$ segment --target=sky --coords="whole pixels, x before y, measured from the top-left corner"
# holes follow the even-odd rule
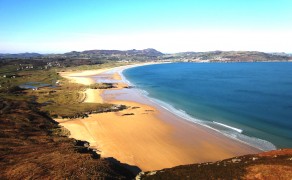
[[[62,53],[72,51],[79,51],[95,49],[116,49],[120,50],[154,48],[165,53],[192,51],[198,52],[219,50],[228,51],[252,51],[275,52],[285,52],[292,53],[292,0],[286,0],[160,0],[0,0],[0,53],[16,53],[27,52],[50,53]]]

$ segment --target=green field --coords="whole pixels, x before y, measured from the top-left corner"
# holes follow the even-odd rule
[[[107,84],[99,83],[88,86],[70,82],[68,80],[61,77],[58,72],[71,71],[91,70],[95,69],[108,68],[124,65],[126,63],[106,63],[91,66],[85,65],[74,67],[42,69],[43,70],[33,69],[26,69],[17,71],[18,65],[12,65],[2,66],[0,69],[1,78],[0,76],[0,99],[21,100],[33,101],[39,104],[40,110],[47,113],[53,117],[63,118],[86,117],[88,114],[93,113],[116,110],[126,108],[124,107],[118,107],[111,104],[83,103],[85,96],[84,92],[86,88],[99,89],[105,89],[113,87],[113,84]],[[18,86],[29,83],[33,85],[43,83],[52,86],[38,88],[37,90],[29,89],[20,89]]]

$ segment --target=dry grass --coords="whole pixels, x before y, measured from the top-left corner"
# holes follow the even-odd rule
[[[141,175],[142,179],[213,179],[278,179],[283,179],[287,180],[292,178],[292,160],[289,159],[292,158],[292,153],[291,149],[289,150],[278,150],[271,153],[271,154],[265,152],[265,156],[260,155],[247,155],[216,162],[205,163],[188,165],[179,166],[172,168],[167,169],[159,170],[155,172],[146,172],[145,174]]]
[[[5,112],[0,113],[0,164],[1,170],[0,179],[86,179],[97,179],[101,178],[116,179],[126,179],[133,178],[134,175],[124,168],[120,163],[110,161],[106,159],[94,159],[92,153],[85,147],[76,146],[76,141],[67,137],[68,132],[61,128],[52,120],[42,113],[37,110],[37,105],[22,101],[14,101],[1,99],[0,104],[1,110],[5,108]]]
[[[71,117],[82,115],[89,112],[99,112],[107,110],[114,106],[107,104],[98,104],[82,103],[85,97],[84,92],[85,86],[78,84],[70,83],[61,77],[57,73],[60,69],[47,70],[19,71],[16,78],[8,78],[0,77],[0,164],[1,170],[0,179],[105,179],[126,179],[133,178],[134,174],[129,171],[120,163],[116,161],[105,159],[95,159],[99,157],[86,147],[82,147],[76,146],[76,141],[67,137],[70,132],[58,126],[48,115],[63,116]],[[41,88],[38,91],[28,90],[23,91],[16,88],[18,85],[29,82],[40,82],[54,85],[57,80],[60,81],[60,86]],[[5,67],[1,67],[0,72],[6,73]],[[14,66],[9,68],[13,70]]]

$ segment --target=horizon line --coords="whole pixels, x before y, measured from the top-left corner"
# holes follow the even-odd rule
[[[279,53],[292,54],[292,52],[282,51],[269,51],[251,50],[217,50],[199,51],[193,51],[191,50],[187,51],[169,52],[163,52],[158,50],[154,48],[137,49],[133,48],[134,49],[126,49],[128,50],[120,49],[96,49],[78,50],[71,50],[59,52],[49,52],[31,51],[13,52],[9,52],[7,53],[0,51],[0,54],[24,54],[28,53],[29,54],[34,53],[44,55],[56,54],[55,55],[59,54],[63,54],[71,52],[80,52],[97,50],[98,51],[104,50],[107,51],[123,51],[136,50],[140,50],[138,51],[149,49],[153,49],[164,54],[175,54],[179,53],[196,52],[198,53],[203,52],[201,53],[208,52],[214,52],[218,51],[223,52],[255,52],[272,53]]]

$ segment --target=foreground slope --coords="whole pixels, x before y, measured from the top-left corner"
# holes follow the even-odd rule
[[[0,179],[47,179],[51,178],[56,179],[96,179],[100,178],[121,179],[130,179],[135,176],[121,164],[112,158],[110,159],[101,159],[97,153],[87,148],[87,142],[77,141],[67,137],[68,131],[59,127],[57,124],[44,114],[38,111],[36,104],[24,101],[16,101],[1,99],[0,102],[0,164],[1,170]]]
[[[188,165],[179,166],[172,168],[149,172],[144,173],[140,173],[137,179],[285,179],[289,180],[292,179],[292,149],[282,149],[258,154],[254,155],[247,155],[224,160],[215,162],[204,163]]]
[[[112,159],[102,159],[93,151],[87,148],[86,142],[77,141],[66,136],[68,132],[60,127],[46,115],[38,111],[37,104],[24,101],[9,100],[1,99],[0,104],[0,164],[1,170],[0,179],[44,179],[48,178],[59,179],[96,179],[100,178],[113,179],[134,179],[134,174],[127,170],[124,165]],[[284,149],[252,155],[247,155],[216,162],[180,166],[157,171],[142,173],[136,178],[149,179],[292,179],[292,149]],[[138,170],[138,167],[129,167],[133,169]]]

